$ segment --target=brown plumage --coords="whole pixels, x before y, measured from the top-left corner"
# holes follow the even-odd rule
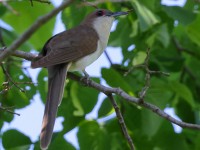
[[[59,105],[62,99],[63,92],[64,88],[64,85],[67,73],[69,63],[75,61],[84,56],[90,54],[96,50],[98,36],[94,29],[84,25],[82,25],[75,28],[61,33],[51,38],[45,45],[42,52],[40,54],[40,58],[42,55],[42,58],[34,62],[32,62],[31,66],[32,68],[43,67],[47,67],[48,71],[48,91],[43,120],[41,133],[40,137],[41,141],[41,146],[44,150],[50,143],[57,112],[58,105]],[[75,34],[77,29],[80,31],[79,34]],[[88,34],[92,34],[92,36],[88,36]],[[83,55],[83,48],[85,53]],[[90,38],[94,36],[96,38]]]
[[[40,57],[43,56],[42,58],[34,62],[32,62],[31,66],[32,68],[43,67],[47,67],[55,65],[78,60],[78,59],[83,57],[92,53],[96,50],[98,38],[98,36],[95,30],[89,26],[85,25],[81,25],[77,27],[70,30],[68,30],[56,35],[49,40],[45,45],[42,52],[40,53]],[[80,31],[77,35],[76,31],[78,30]]]
[[[62,100],[65,83],[66,76],[68,71],[84,71],[85,67],[86,67],[96,60],[103,52],[107,44],[110,32],[110,29],[115,16],[123,15],[128,14],[123,12],[113,13],[108,10],[97,10],[87,16],[85,20],[78,26],[72,29],[65,31],[54,36],[48,40],[44,46],[42,51],[37,59],[31,63],[31,68],[46,67],[48,70],[48,91],[46,101],[45,109],[43,119],[42,128],[40,136],[40,144],[42,149],[47,149],[52,137],[53,129],[57,113],[58,107]]]

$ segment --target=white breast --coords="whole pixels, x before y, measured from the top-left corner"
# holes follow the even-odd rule
[[[114,20],[114,18],[112,17],[108,17],[104,16],[106,17],[101,17],[96,19],[93,24],[94,29],[97,31],[99,38],[99,40],[97,46],[97,50],[93,53],[82,58],[75,62],[73,62],[69,70],[70,71],[82,71],[88,66],[96,60],[98,59],[105,49],[107,45],[108,39],[110,34],[110,30],[112,25],[112,23]]]

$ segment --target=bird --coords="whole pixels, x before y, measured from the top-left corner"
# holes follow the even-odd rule
[[[42,150],[46,150],[50,144],[53,132],[55,121],[57,115],[58,107],[62,100],[65,85],[65,81],[67,77],[67,72],[79,71],[84,73],[88,78],[88,75],[85,70],[85,68],[98,59],[105,49],[107,45],[110,33],[111,27],[113,22],[117,16],[126,15],[129,13],[127,12],[113,12],[109,10],[105,9],[97,9],[91,13],[77,26],[71,29],[62,32],[50,38],[44,45],[42,50],[39,54],[37,58],[31,62],[31,68],[37,68],[42,67],[47,68],[48,72],[48,89],[45,107],[42,124],[42,127],[40,135],[40,146]]]

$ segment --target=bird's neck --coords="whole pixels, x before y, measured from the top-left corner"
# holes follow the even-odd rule
[[[110,33],[110,32],[114,18],[108,17],[104,17],[102,21],[102,18],[98,18],[93,21],[92,25],[95,30],[97,33],[99,37],[99,41],[101,44],[103,51],[107,45]]]

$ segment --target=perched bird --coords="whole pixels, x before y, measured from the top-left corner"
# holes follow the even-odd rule
[[[45,67],[48,69],[48,91],[43,119],[42,128],[40,136],[40,143],[41,149],[47,149],[52,137],[53,129],[57,113],[58,107],[61,102],[63,95],[66,77],[68,71],[83,71],[85,74],[85,68],[99,58],[99,57],[103,52],[107,45],[110,33],[110,30],[115,17],[122,15],[127,15],[127,12],[116,12],[114,13],[108,10],[102,9],[97,9],[86,17],[79,26],[66,31],[60,33],[52,37],[47,41],[38,57],[38,60],[32,61],[31,66],[32,68]]]

